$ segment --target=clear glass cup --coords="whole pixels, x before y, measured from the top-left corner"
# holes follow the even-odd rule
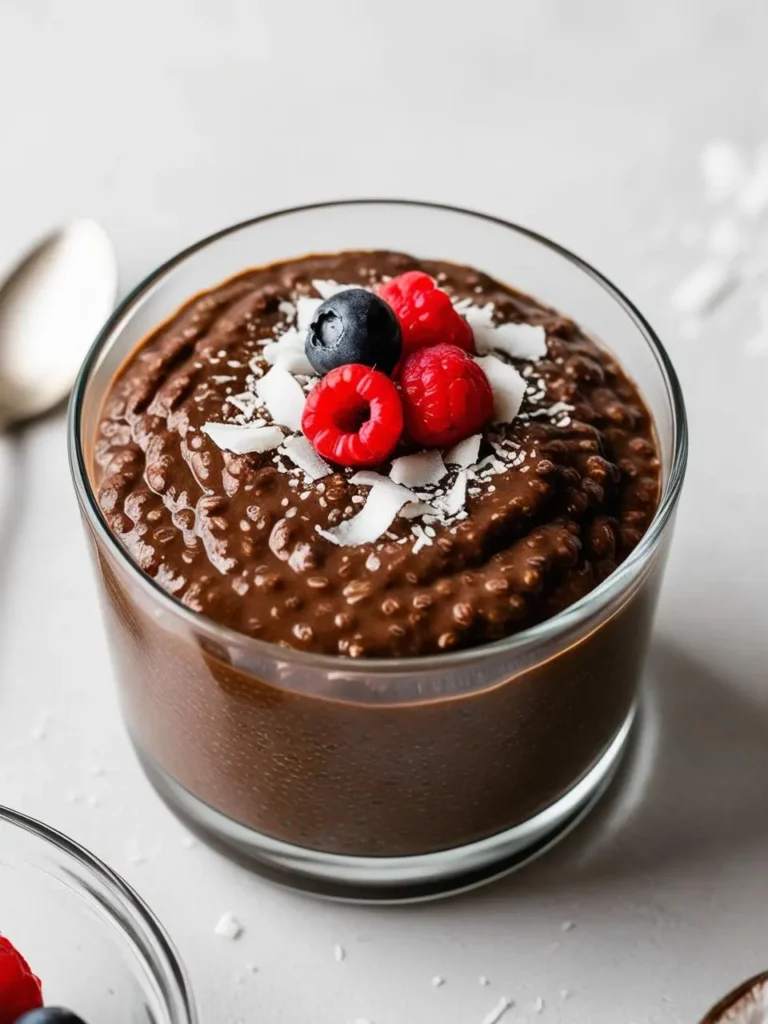
[[[148,775],[169,805],[204,837],[277,880],[335,897],[413,899],[477,883],[540,852],[579,820],[610,781],[628,736],[686,459],[686,424],[679,384],[665,351],[644,318],[612,284],[578,258],[541,236],[491,217],[431,204],[373,200],[323,204],[276,213],[233,227],[195,245],[155,272],[130,295],[109,321],[85,362],[71,402],[70,449],[73,476],[101,582],[106,619],[128,729]],[[588,596],[541,625],[484,647],[421,658],[354,660],[285,650],[233,632],[187,609],[140,572],[105,526],[90,479],[92,448],[100,408],[114,374],[142,338],[191,296],[247,268],[303,255],[352,249],[393,249],[474,266],[572,317],[614,354],[638,385],[654,417],[663,463],[663,493],[658,512],[644,538],[623,564]]]
[[[19,950],[43,983],[45,1004],[69,1008],[89,1024],[197,1024],[197,1015],[185,972],[168,937],[150,910],[127,884],[98,859],[70,839],[43,824],[11,810],[0,807],[0,915],[3,933]]]

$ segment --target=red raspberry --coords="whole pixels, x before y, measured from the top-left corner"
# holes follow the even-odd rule
[[[400,324],[403,347],[400,370],[407,356],[421,348],[442,343],[452,344],[470,353],[475,351],[473,332],[469,324],[455,309],[448,294],[437,286],[435,282],[428,274],[418,271],[412,271],[399,275],[378,288],[378,293],[393,309]]]
[[[302,430],[320,455],[344,466],[371,466],[385,461],[395,449],[403,431],[403,409],[396,387],[384,373],[355,363],[337,367],[320,380],[309,393],[302,416]]]
[[[6,938],[0,936],[0,1024],[13,1024],[25,1013],[43,1006],[42,991],[40,980],[34,975],[26,961]]]
[[[494,406],[493,393],[489,381],[481,367],[456,345],[441,344],[412,353],[404,364],[400,380],[406,431],[410,438],[423,446],[436,447],[452,445],[479,431],[491,418]]]

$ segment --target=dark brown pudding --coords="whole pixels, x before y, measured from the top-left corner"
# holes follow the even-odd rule
[[[398,857],[454,848],[504,832],[555,804],[599,762],[626,722],[634,703],[666,545],[660,545],[605,608],[523,656],[479,649],[475,660],[454,667],[448,652],[483,645],[544,621],[592,590],[624,560],[649,526],[659,500],[660,462],[649,412],[622,368],[571,320],[475,270],[386,252],[358,252],[308,258],[245,273],[191,300],[134,351],[109,389],[91,454],[92,480],[107,526],[141,569],[197,616],[197,627],[160,602],[97,535],[96,550],[107,596],[106,609],[129,727],[145,763],[215,810],[263,835],[324,853]],[[394,519],[385,536],[357,548],[334,545],[317,532],[349,519],[365,501],[368,487],[352,484],[349,469],[310,481],[279,450],[241,456],[222,450],[202,428],[207,424],[258,418],[248,394],[264,370],[263,346],[292,314],[299,295],[315,296],[312,280],[367,284],[421,266],[457,298],[492,305],[495,319],[545,327],[547,357],[515,363],[529,385],[519,416],[486,430],[468,481],[465,504],[453,518]],[[449,655],[389,672],[363,668],[357,658],[426,655]],[[278,646],[253,645],[250,637],[306,652],[348,656],[316,664]],[[435,502],[450,491],[460,470],[454,465],[428,496]],[[225,624],[243,637],[222,636],[209,623]]]
[[[471,269],[388,253],[346,253],[250,271],[193,300],[143,344],[123,369],[106,402],[95,452],[99,478],[99,502],[113,532],[144,571],[191,609],[247,635],[307,650],[355,656],[412,656],[482,644],[525,629],[569,606],[609,575],[638,542],[655,513],[659,494],[659,463],[649,414],[623,370],[571,321]],[[354,471],[340,470],[313,483],[279,451],[240,455],[221,450],[201,429],[207,422],[239,419],[255,376],[270,368],[259,355],[299,293],[314,294],[313,279],[369,284],[416,267],[428,271],[452,294],[480,305],[493,302],[496,319],[544,326],[548,355],[534,363],[518,363],[529,384],[519,416],[487,432],[470,479],[464,515],[449,524],[427,517],[427,531],[399,516],[379,541],[354,547],[336,547],[316,531],[357,513],[369,489],[349,483]],[[437,493],[447,492],[458,470],[452,469]]]

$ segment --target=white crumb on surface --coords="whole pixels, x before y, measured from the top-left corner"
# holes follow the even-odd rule
[[[713,140],[706,145],[700,155],[700,169],[704,181],[707,198],[713,202],[722,202],[732,197],[742,185],[745,175],[745,167],[743,157],[733,144],[724,140]]]
[[[572,931],[576,927],[575,922],[571,921],[572,920],[567,920],[562,923],[561,927],[561,931],[566,932]]]
[[[344,947],[339,944],[335,944],[333,952],[335,961],[340,963],[344,961],[346,957],[346,953]]]
[[[562,1001],[569,999],[571,994],[569,989],[564,988],[561,989],[559,994]]]
[[[442,987],[445,983],[445,979],[441,976],[437,975],[432,978],[431,983],[433,987],[437,988]]]
[[[533,1003],[532,1008],[535,1013],[540,1014],[543,1012],[545,1004],[543,998],[540,996],[535,999]]]
[[[218,937],[229,940],[237,940],[242,934],[244,930],[241,924],[231,911],[226,911],[219,919],[214,928],[214,934]]]
[[[45,728],[41,726],[35,726],[30,731],[30,735],[32,739],[36,740],[40,740],[45,738],[47,734]]]
[[[254,452],[263,452],[273,450],[281,445],[285,436],[278,426],[256,426],[251,424],[243,425],[211,422],[207,422],[202,426],[202,430],[220,449],[238,454],[246,454]]]
[[[182,848],[186,849],[190,849],[194,848],[198,845],[198,841],[194,837],[190,836],[183,836],[181,840],[181,844]]]
[[[482,1020],[482,1024],[497,1024],[513,1005],[512,1001],[505,997],[501,997],[495,1006]]]
[[[485,975],[481,975],[478,980],[480,985],[483,987],[487,987],[490,983],[489,979]]]
[[[729,262],[721,259],[714,259],[705,262],[694,268],[672,293],[671,305],[680,314],[701,314],[710,309],[725,292],[732,282],[732,274]]]

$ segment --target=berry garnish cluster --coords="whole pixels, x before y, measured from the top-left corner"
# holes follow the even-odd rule
[[[493,390],[484,371],[471,357],[475,350],[472,328],[455,308],[449,295],[425,272],[409,272],[389,280],[374,293],[358,287],[341,291],[320,304],[306,336],[305,351],[310,364],[323,377],[309,393],[302,416],[302,430],[320,456],[347,467],[374,466],[389,459],[403,439],[427,448],[450,446],[472,435],[488,423],[493,413]]]
[[[41,982],[24,958],[8,939],[0,936],[0,1024],[84,1024],[81,1018],[66,1009],[58,1007],[44,1007]]]

